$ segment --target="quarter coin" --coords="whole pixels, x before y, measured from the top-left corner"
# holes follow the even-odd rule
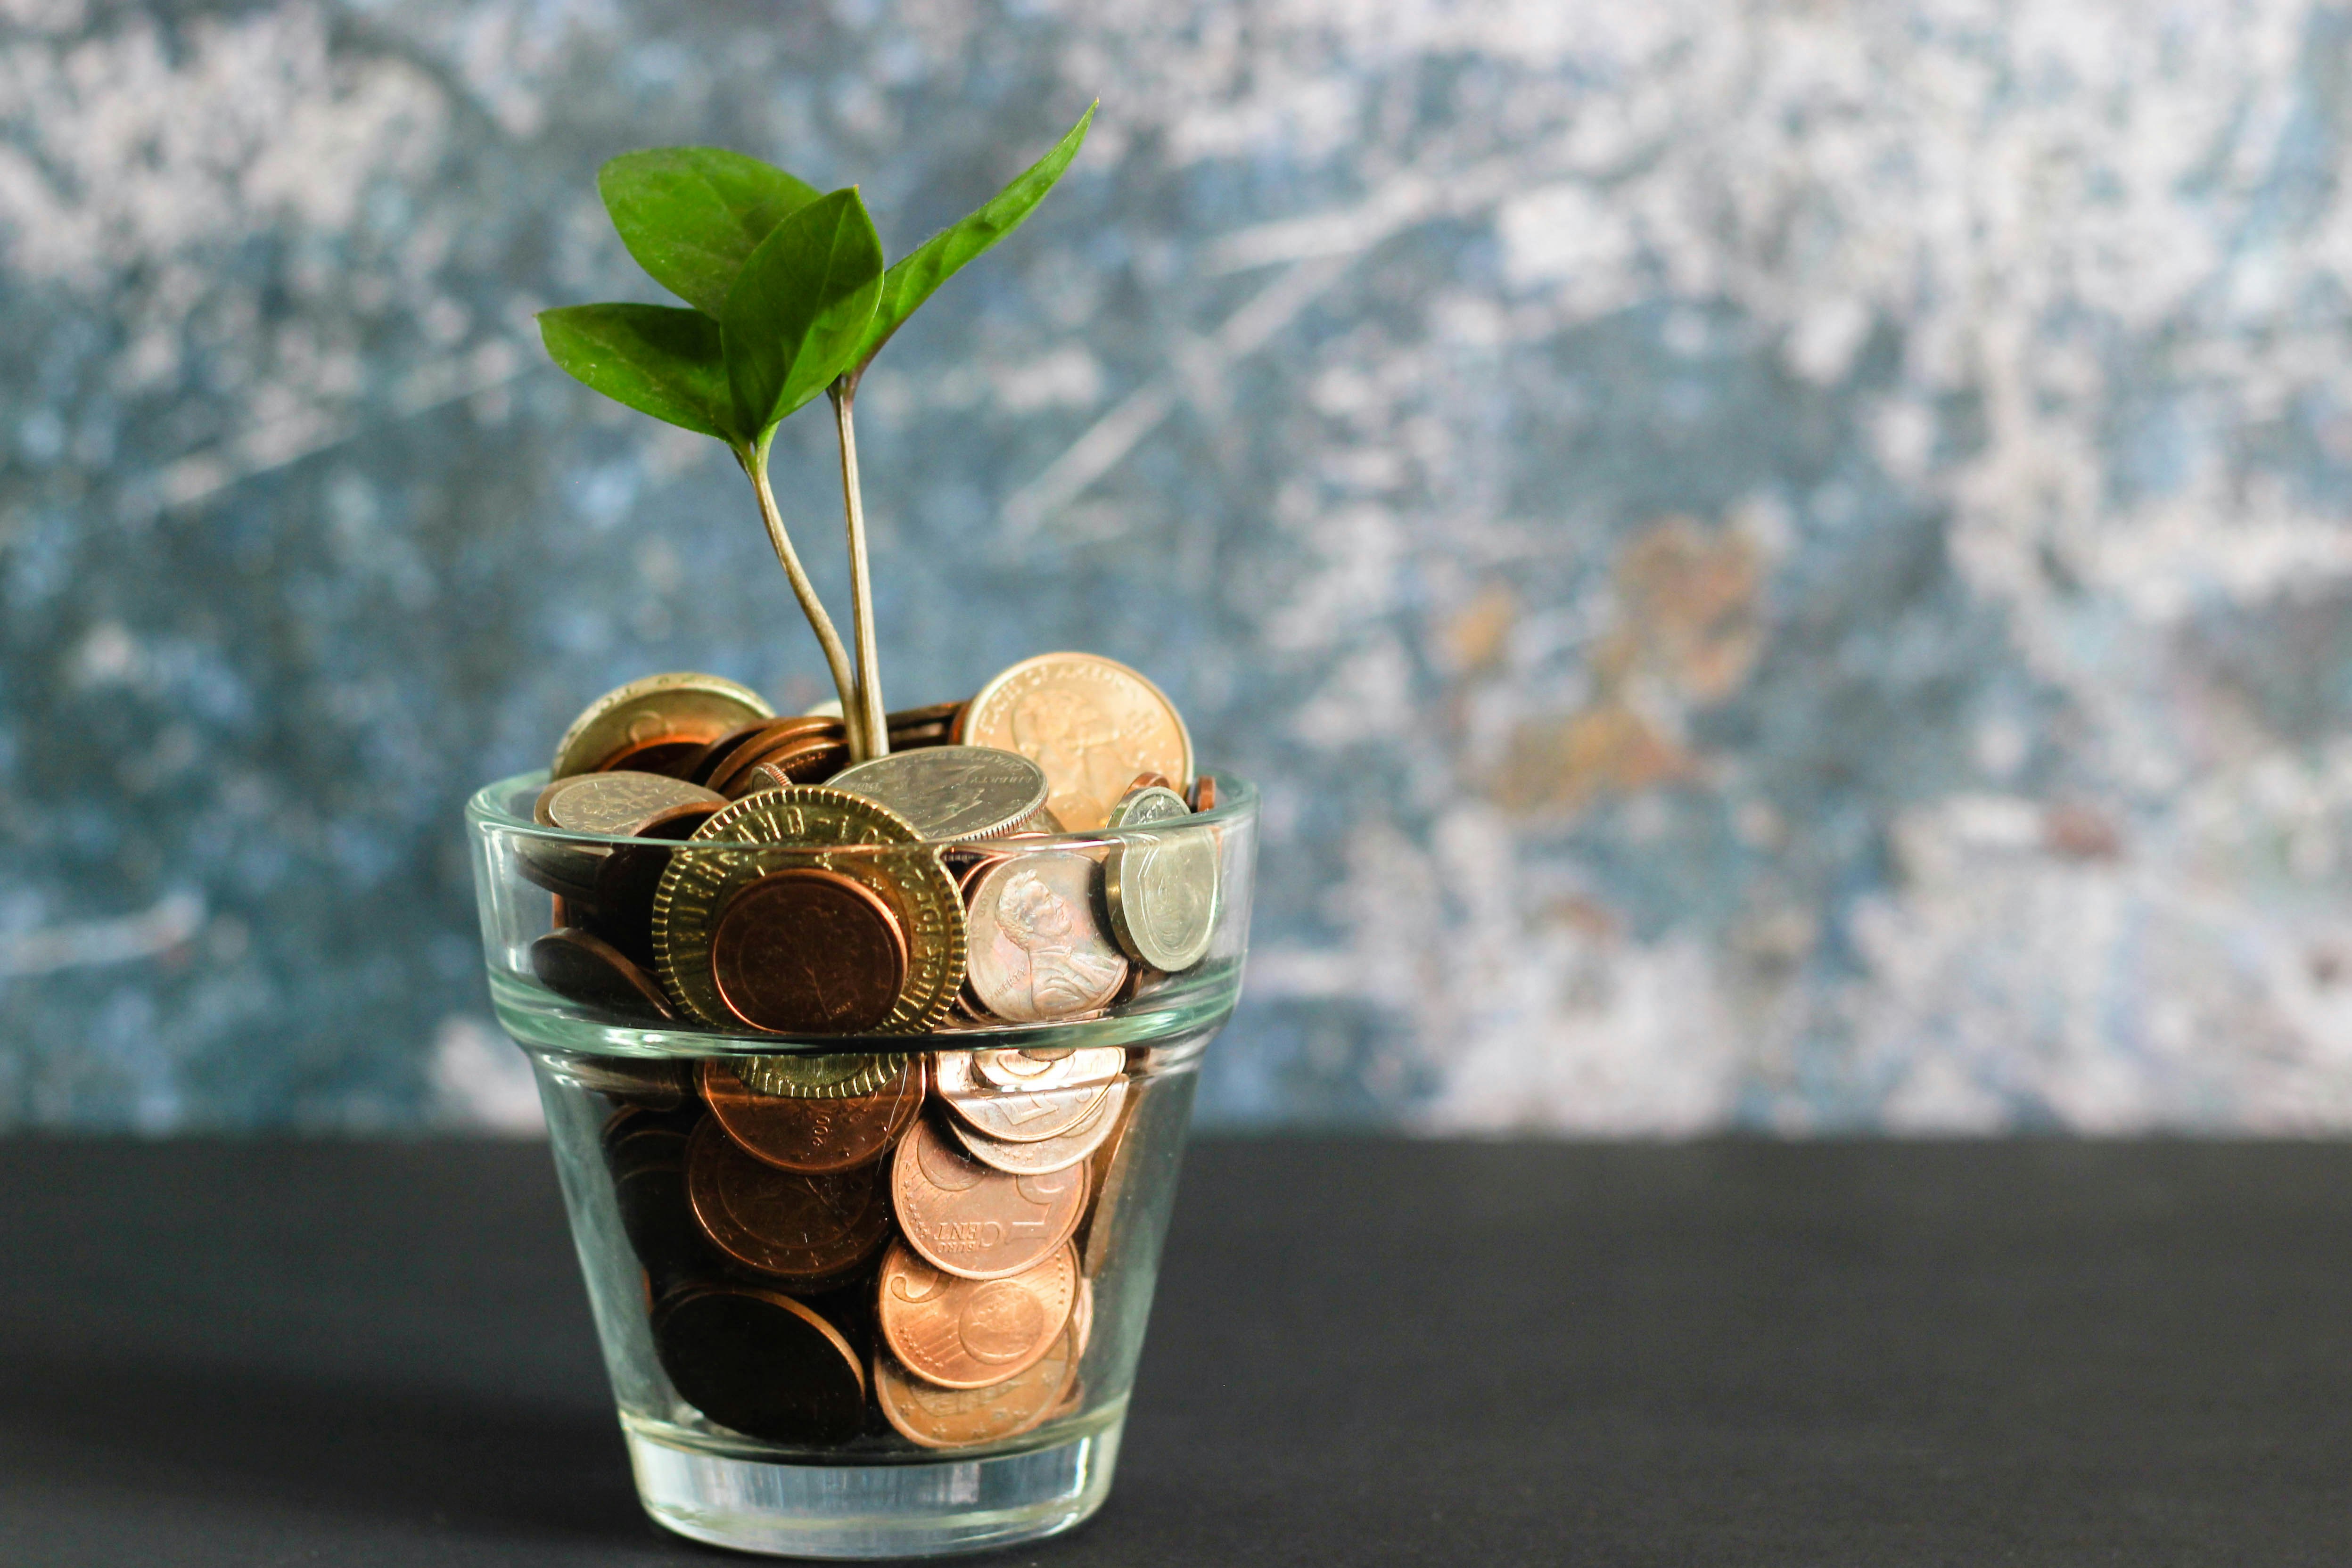
[[[926,1120],[919,1120],[899,1144],[892,1163],[891,1204],[906,1240],[924,1259],[950,1274],[971,1280],[999,1279],[1021,1273],[1069,1239],[1085,1210],[1087,1170],[1082,1164],[1041,1176],[1013,1176],[977,1163],[950,1143]]]
[[[659,1362],[679,1395],[716,1424],[768,1441],[830,1446],[855,1437],[863,1424],[866,1384],[861,1360],[835,1327],[811,1309],[777,1291],[754,1288],[705,1285],[684,1288],[661,1304],[652,1324]]]
[[[1112,932],[1123,952],[1150,968],[1174,974],[1189,968],[1204,958],[1213,941],[1220,901],[1220,854],[1214,831],[1204,827],[1168,827],[1139,831],[1124,821],[1103,862],[1104,900]],[[1190,815],[1173,792],[1151,790],[1135,798],[1138,820],[1149,821],[1162,795],[1179,815]]]
[[[944,1389],[916,1377],[886,1351],[877,1354],[873,1374],[877,1402],[892,1427],[914,1444],[929,1448],[952,1448],[976,1446],[1020,1436],[1066,1408],[1082,1349],[1073,1331],[1066,1328],[1053,1347],[1030,1368],[1004,1381],[979,1389]]]
[[[700,1088],[714,1117],[736,1144],[761,1161],[785,1170],[805,1174],[830,1174],[873,1162],[888,1151],[919,1115],[924,1097],[924,1071],[919,1058],[908,1056],[892,1080],[872,1093],[850,1097],[820,1098],[765,1095],[749,1087],[724,1059],[705,1059],[700,1069]]]
[[[956,722],[955,741],[1019,752],[1040,764],[1049,782],[1049,810],[1067,831],[1089,831],[1104,826],[1110,808],[1139,773],[1154,772],[1182,780],[1192,778],[1192,748],[1181,716],[1163,694],[1140,674],[1114,661],[1082,653],[1053,653],[1022,661],[993,678],[972,698]]]
[[[829,780],[831,786],[886,804],[915,825],[926,840],[939,841],[985,840],[1019,830],[1046,802],[1048,791],[1045,771],[1034,761],[1021,754],[976,746],[941,746],[915,750],[897,751],[845,768]]]
[[[1127,961],[1097,915],[1093,895],[1097,867],[1089,856],[1076,851],[1042,849],[1006,857],[978,871],[970,884],[967,946],[970,979],[974,996],[987,1011],[1007,1021],[1031,1023],[1076,1017],[1104,1009],[1115,999],[1128,977]]]
[[[800,1174],[777,1168],[745,1153],[714,1121],[705,1121],[690,1140],[686,1165],[687,1188],[695,1217],[707,1236],[732,1260],[748,1269],[806,1283],[839,1276],[877,1250],[889,1232],[891,1210],[887,1168],[882,1165],[828,1175]]]
[[[947,1273],[919,1257],[902,1239],[891,1243],[877,1278],[877,1317],[887,1347],[915,1376],[945,1388],[982,1388],[1004,1382],[1043,1360],[1065,1331],[1075,1299],[1077,1272],[1073,1253],[1066,1243],[1022,1273],[1002,1279],[974,1281]]]
[[[1040,1140],[1016,1141],[997,1138],[977,1129],[969,1119],[961,1116],[948,1119],[948,1127],[975,1161],[1013,1175],[1037,1176],[1059,1170],[1087,1159],[1108,1139],[1115,1128],[1129,1092],[1129,1082],[1121,1079],[1111,1082],[1078,1122],[1064,1132]]]
[[[610,691],[582,712],[560,738],[550,771],[554,779],[595,771],[618,756],[655,743],[668,741],[707,743],[748,721],[772,717],[774,710],[752,690],[721,677],[696,673],[677,673],[648,676]]]

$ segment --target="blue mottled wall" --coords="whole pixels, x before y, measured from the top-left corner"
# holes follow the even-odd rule
[[[888,350],[861,402],[889,695],[906,704],[958,695],[1019,654],[1076,644],[1136,663],[1177,695],[1209,757],[1268,781],[1269,829],[1250,998],[1204,1087],[1213,1116],[1612,1131],[2352,1126],[2352,16],[2305,4],[1404,4],[657,0],[0,5],[0,1124],[365,1126],[527,1116],[488,1030],[457,810],[470,784],[531,765],[585,697],[650,669],[706,666],[810,701],[821,671],[730,465],[713,445],[599,402],[541,362],[529,317],[546,303],[648,297],[593,201],[596,162],[648,142],[718,141],[865,191],[895,251],[981,197],[1100,93],[1104,116],[1079,167],[1026,231],[959,280]],[[807,415],[781,442],[786,502],[831,540],[827,433]]]

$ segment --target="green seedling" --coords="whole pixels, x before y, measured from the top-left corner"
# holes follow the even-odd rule
[[[629,254],[686,308],[622,302],[550,308],[538,317],[547,351],[561,368],[595,391],[652,416],[726,443],[751,484],[771,543],[819,643],[839,695],[853,760],[884,755],[888,745],[875,649],[869,571],[854,424],[855,393],[876,353],[950,276],[1016,228],[1064,173],[1084,142],[1093,107],[1050,152],[981,207],[887,267],[878,235],[856,187],[824,193],[781,169],[722,148],[665,148],[621,155],[599,171],[599,193]],[[769,483],[769,454],[780,423],[824,392],[835,410],[851,575],[855,664],[804,571]]]

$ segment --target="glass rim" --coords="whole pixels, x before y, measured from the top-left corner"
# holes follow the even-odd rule
[[[845,855],[885,856],[919,849],[1034,853],[1060,851],[1102,850],[1179,830],[1220,827],[1255,820],[1261,797],[1255,785],[1237,775],[1203,768],[1195,775],[1214,779],[1219,799],[1213,810],[1127,828],[979,839],[920,840],[903,843],[815,844],[750,840],[682,840],[601,833],[552,828],[513,811],[508,804],[527,791],[533,800],[549,781],[549,769],[541,768],[484,784],[467,799],[465,818],[472,829],[554,842],[604,846],[658,845],[671,850],[696,843],[776,854],[834,858]]]

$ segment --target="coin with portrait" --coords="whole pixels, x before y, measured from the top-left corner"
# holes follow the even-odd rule
[[[1089,831],[1104,825],[1110,809],[1139,773],[1150,772],[1182,780],[1192,778],[1192,748],[1181,716],[1164,695],[1138,671],[1097,655],[1068,652],[1040,654],[1004,670],[976,693],[957,721],[954,738],[961,743],[1016,751],[1038,763],[1049,782],[1048,808],[1067,831]]]
[[[983,868],[971,883],[967,926],[969,978],[974,996],[986,1011],[1008,1021],[1029,1023],[1077,1017],[1108,1007],[1128,978],[1128,961],[1096,914],[1093,892],[1097,869],[1089,856],[1072,850],[1037,850],[1006,857]]]

